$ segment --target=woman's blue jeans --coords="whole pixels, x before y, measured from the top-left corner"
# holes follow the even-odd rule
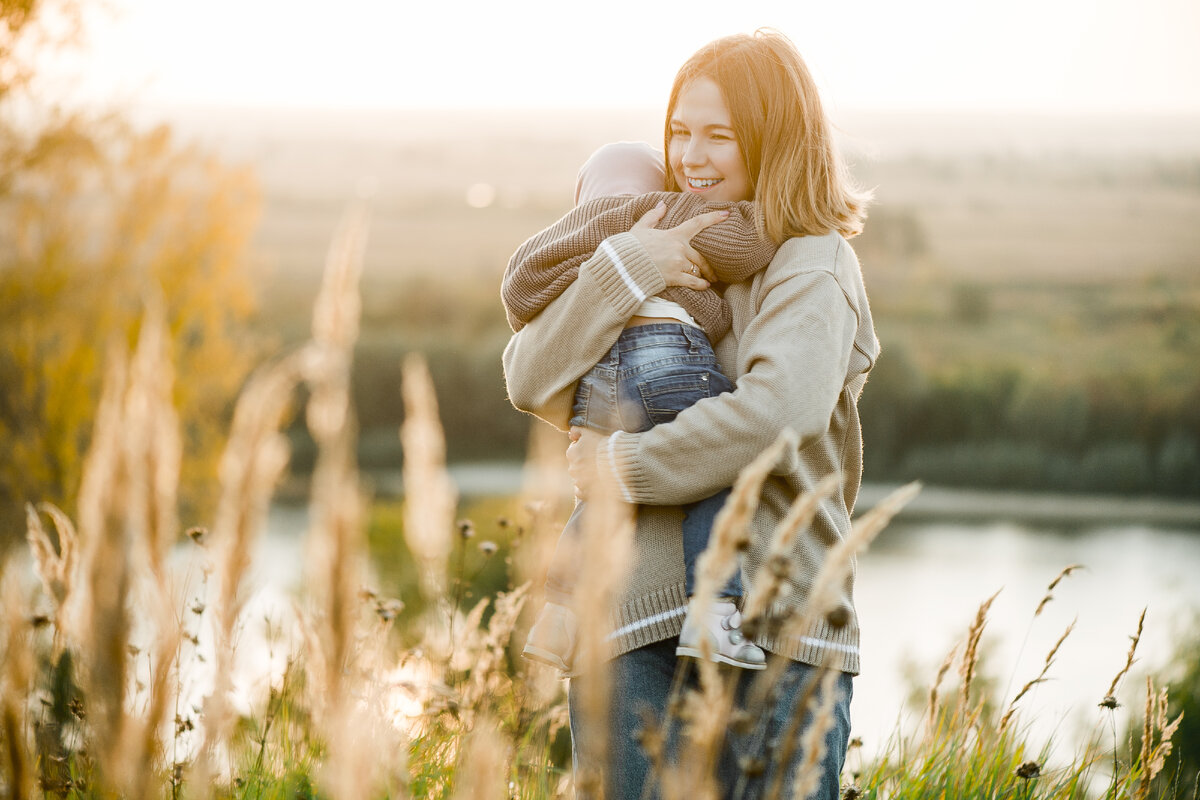
[[[603,762],[596,755],[596,732],[580,715],[579,693],[585,690],[586,675],[572,678],[569,691],[571,731],[576,777],[583,769],[602,776],[607,800],[633,800],[660,797],[649,763],[639,744],[637,732],[645,727],[647,718],[661,727],[678,669],[688,669],[687,688],[697,688],[696,672],[686,659],[675,658],[676,639],[672,638],[623,654],[612,661],[608,756]],[[781,763],[779,752],[809,681],[820,679],[818,668],[792,661],[772,690],[766,709],[746,709],[755,672],[738,670],[737,707],[747,710],[755,721],[751,729],[740,733],[729,730],[716,772],[723,797],[732,800],[761,800],[783,770],[784,797],[804,755],[797,746],[787,764]],[[820,788],[815,797],[825,800],[838,800],[840,775],[846,756],[850,729],[851,675],[841,672],[834,684],[840,695],[835,703],[833,724],[826,736],[826,751]],[[679,721],[674,718],[663,732],[668,762],[678,750]],[[796,735],[796,743],[810,721],[806,717]],[[762,766],[743,773],[742,766],[754,764]],[[581,800],[588,796],[576,793]]]
[[[733,390],[732,384],[720,370],[712,347],[702,330],[682,323],[654,323],[625,329],[605,357],[580,380],[575,397],[571,425],[609,434],[615,431],[641,432],[670,421],[681,411],[702,399]],[[712,496],[683,507],[682,541],[687,595],[694,593],[696,560],[707,546],[714,519],[730,493],[727,488]],[[546,577],[546,595],[551,601],[568,605],[578,576],[578,548],[584,505],[578,503],[562,533]],[[736,571],[722,593],[735,598],[743,595],[740,576]]]

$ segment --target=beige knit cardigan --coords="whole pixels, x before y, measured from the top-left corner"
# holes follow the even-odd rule
[[[851,515],[861,482],[862,444],[857,402],[879,350],[858,262],[849,244],[837,234],[793,238],[784,243],[768,267],[725,291],[733,327],[715,348],[724,372],[736,381],[736,391],[700,401],[679,413],[675,420],[641,433],[614,432],[600,452],[601,465],[616,479],[627,501],[639,504],[632,571],[611,613],[611,644],[614,655],[678,635],[686,608],[679,505],[699,500],[733,484],[738,472],[790,427],[800,441],[767,480],[751,529],[751,543],[743,561],[743,580],[752,594],[752,579],[764,563],[773,530],[798,495],[832,472],[844,476],[839,490],[823,502],[810,528],[797,537],[790,553],[798,578],[771,612],[779,617],[803,608],[818,570],[831,550],[851,532]],[[608,237],[606,246],[580,265],[578,276],[555,300],[510,339],[502,361],[512,404],[566,430],[576,382],[607,352],[639,304],[638,296],[658,294],[665,288],[660,273],[635,237],[627,233]],[[755,639],[766,650],[809,664],[831,663],[852,675],[860,669],[858,619],[853,607],[853,569],[839,597],[841,627],[823,621],[800,637],[765,634]]]

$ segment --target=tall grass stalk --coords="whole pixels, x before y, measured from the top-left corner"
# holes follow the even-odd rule
[[[607,638],[612,630],[612,618],[608,611],[621,590],[629,569],[634,528],[632,508],[618,499],[612,486],[601,488],[588,502],[582,517],[582,531],[579,554],[588,568],[581,571],[572,596],[572,607],[578,622],[578,638],[575,654],[575,670],[581,677],[577,694],[579,717],[593,734],[590,743],[589,762],[596,765],[607,763],[610,727],[608,723],[611,692],[611,645]],[[577,790],[593,796],[602,796],[603,776],[587,770],[576,773]]]
[[[236,721],[229,703],[236,646],[236,628],[245,600],[243,585],[255,547],[265,526],[270,500],[289,459],[289,446],[280,428],[292,403],[294,390],[301,378],[301,359],[296,353],[259,369],[250,379],[235,405],[231,433],[219,465],[220,492],[215,520],[209,537],[216,561],[212,582],[216,589],[209,607],[209,617],[213,622],[214,687],[204,702],[204,720],[197,757],[191,764],[190,784],[215,789],[215,775]]]
[[[426,363],[419,355],[410,354],[404,362],[402,387],[405,412],[405,420],[400,433],[404,450],[403,477],[406,497],[404,533],[408,546],[418,564],[421,588],[430,607],[446,619],[447,565],[451,550],[453,525],[457,500],[456,491],[446,469],[444,435],[440,425],[435,389]]]
[[[32,693],[35,671],[33,650],[27,639],[31,634],[24,618],[24,604],[16,569],[8,569],[9,564],[0,564],[0,618],[4,621],[0,646],[0,741],[3,745],[0,759],[8,795],[13,798],[30,798],[34,796],[35,772],[35,755],[30,752],[24,730],[28,713],[26,705]]]

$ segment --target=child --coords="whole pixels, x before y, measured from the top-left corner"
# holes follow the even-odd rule
[[[671,286],[660,295],[646,299],[634,315],[653,322],[626,327],[605,358],[580,380],[576,393],[571,424],[609,433],[616,430],[641,431],[670,420],[686,406],[734,388],[719,368],[711,344],[729,331],[729,309],[715,289],[699,292]],[[711,208],[696,196],[658,191],[663,185],[663,158],[644,143],[621,142],[600,147],[581,168],[576,191],[576,209],[550,228],[527,241],[510,260],[501,292],[511,327],[518,331],[577,277],[578,269],[608,236],[627,231],[637,219],[661,201],[669,207],[660,225],[664,230]],[[546,578],[547,603],[531,630],[523,656],[571,672],[577,622],[569,604],[578,568],[575,555],[583,506],[578,504],[564,528]],[[771,262],[777,246],[757,231],[752,202],[729,203],[729,219],[704,230],[691,241],[724,283],[744,280]],[[712,607],[699,616],[688,612],[676,655],[702,658],[701,640],[708,638],[713,659],[747,669],[765,669],[765,653],[741,634],[736,606],[743,593],[739,572],[735,572]],[[715,516],[730,493],[726,491],[684,507],[683,542],[686,593],[694,593],[696,559],[706,546]]]

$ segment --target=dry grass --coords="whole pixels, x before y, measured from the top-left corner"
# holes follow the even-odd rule
[[[352,455],[356,429],[349,397],[350,362],[359,322],[358,282],[368,226],[365,209],[352,210],[332,246],[309,342],[254,374],[235,409],[230,440],[220,467],[221,499],[210,531],[193,530],[207,594],[201,599],[168,557],[179,536],[175,512],[181,438],[171,401],[173,377],[161,313],[151,301],[133,354],[113,349],[79,501],[78,528],[57,508],[28,509],[28,538],[42,594],[32,602],[9,564],[0,591],[0,787],[6,796],[105,797],[381,797],[570,797],[572,781],[550,752],[567,719],[562,692],[541,673],[514,662],[512,647],[528,592],[528,582],[463,610],[450,591],[454,547],[464,547],[472,523],[457,524],[433,388],[423,362],[414,357],[405,366],[406,540],[417,562],[425,609],[405,631],[393,631],[401,605],[370,590],[364,531],[366,503]],[[320,451],[313,480],[306,550],[306,588],[277,646],[287,648],[287,665],[248,706],[235,698],[238,647],[248,622],[245,592],[250,564],[288,454],[281,430],[300,386],[310,393],[306,420]],[[1017,703],[1046,676],[1070,628],[1052,649],[1041,672],[1015,696],[991,740],[970,692],[991,599],[979,607],[962,652],[958,711],[952,719],[941,714],[938,689],[954,658],[946,660],[930,693],[930,725],[922,737],[881,758],[867,778],[874,796],[972,796],[972,775],[1019,788],[1043,767],[1027,761],[1014,735]],[[642,740],[665,796],[695,800],[723,795],[712,771],[730,725],[754,727],[773,706],[772,685],[786,664],[774,657],[740,708],[735,701],[735,674],[702,659],[697,689],[682,689],[667,724],[681,725],[679,751],[667,748],[664,728],[649,726]],[[590,501],[580,555],[588,564],[574,595],[582,632],[577,666],[589,676],[577,712],[597,730],[608,730],[611,604],[633,555],[633,521],[623,503]],[[778,769],[766,797],[808,798],[816,791],[837,695],[837,671],[820,664],[815,679],[797,689],[797,709],[778,742],[763,743],[763,755],[796,765],[793,777]],[[700,565],[699,603],[715,594],[744,551],[763,480],[794,438],[786,435],[741,474]],[[852,563],[919,488],[907,486],[861,517],[814,577],[808,606],[779,623],[786,634],[800,634],[836,613]],[[771,557],[750,588],[747,625],[766,620],[790,575],[786,552],[840,478],[832,475],[797,501],[772,536]],[[1113,797],[1146,797],[1169,752],[1180,719],[1168,720],[1165,694],[1148,686],[1145,724],[1136,760],[1114,770]],[[534,538],[554,534],[553,489],[533,486],[527,494]],[[199,708],[189,710],[187,687],[197,669],[210,670],[214,680]],[[1077,786],[1099,758],[1093,748],[1055,786]],[[1110,695],[1132,666],[1142,622]],[[604,776],[583,774],[576,789],[598,789]],[[526,574],[536,573],[545,559],[530,555]],[[530,474],[555,475],[558,467],[542,465]],[[1072,788],[1036,796],[1077,797]]]

